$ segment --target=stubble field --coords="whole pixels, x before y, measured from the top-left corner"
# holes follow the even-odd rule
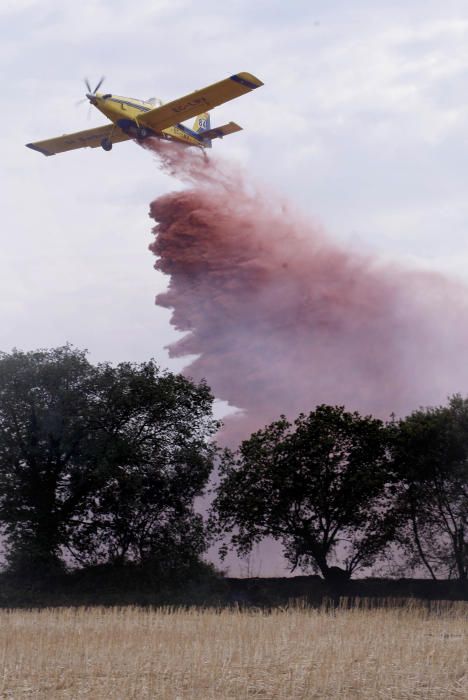
[[[213,700],[253,698],[271,699],[292,698],[394,700],[468,698],[467,603],[439,605],[430,611],[413,603],[404,607],[369,609],[312,610],[298,607],[270,612],[229,610],[110,608],[69,608],[34,611],[0,611],[0,652],[3,663],[0,698],[79,698],[131,700],[144,698]]]

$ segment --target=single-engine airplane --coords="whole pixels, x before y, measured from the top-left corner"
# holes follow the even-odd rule
[[[233,122],[211,129],[209,110],[217,106],[251,91],[263,85],[259,79],[247,72],[240,72],[225,79],[165,104],[152,97],[147,101],[98,92],[103,82],[103,77],[92,91],[88,80],[85,80],[87,90],[86,99],[109,119],[111,123],[95,128],[32,143],[25,145],[47,156],[86,147],[96,148],[100,146],[106,151],[110,151],[115,143],[131,139],[143,141],[150,136],[203,148],[210,148],[213,139],[220,138],[241,130],[240,126]],[[185,126],[181,122],[195,117],[195,122],[192,128]]]

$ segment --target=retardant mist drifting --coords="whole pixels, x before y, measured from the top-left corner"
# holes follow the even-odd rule
[[[380,260],[344,250],[320,228],[297,215],[280,197],[259,190],[238,167],[221,160],[207,160],[198,152],[151,140],[148,147],[158,154],[162,168],[192,187],[160,197],[150,204],[150,215],[155,221],[155,239],[150,248],[158,258],[155,267],[169,276],[169,290],[157,297],[155,303],[173,310],[171,323],[186,334],[169,348],[172,356],[198,355],[185,369],[186,374],[198,380],[205,378],[216,396],[243,410],[241,415],[227,422],[231,439],[245,435],[283,413],[291,417],[314,408],[318,403],[343,404],[348,408],[387,417],[393,412],[401,415],[421,405],[444,402],[448,394],[468,391],[468,366],[466,362],[468,306],[466,289],[435,274],[397,268]]]

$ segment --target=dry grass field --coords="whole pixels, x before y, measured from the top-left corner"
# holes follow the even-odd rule
[[[0,698],[141,699],[145,698],[215,700],[252,698],[272,699],[330,699],[447,700],[451,698],[468,698],[467,604],[441,605],[430,612],[415,604],[377,609],[340,609],[335,612],[295,608],[267,613],[259,612],[166,609],[150,610],[134,608],[53,609],[41,611],[0,611],[0,652],[3,663]]]

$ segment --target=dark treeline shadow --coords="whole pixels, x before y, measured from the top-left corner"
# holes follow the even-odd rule
[[[212,417],[213,397],[208,386],[159,368],[155,362],[92,365],[82,350],[67,346],[46,350],[0,353],[0,523],[6,558],[5,570],[0,575],[0,606],[111,604],[208,604],[285,605],[290,598],[306,598],[311,604],[363,596],[465,599],[468,573],[468,400],[452,396],[446,406],[417,410],[404,419],[385,421],[324,404],[290,422],[284,415],[244,440],[236,451],[219,449],[213,439],[220,426]],[[292,571],[312,572],[312,576],[244,581],[225,577],[203,560],[209,546],[219,540],[221,558],[230,548],[245,557],[259,541],[268,537],[279,542]],[[204,518],[195,508],[195,500],[206,492],[215,466],[218,477],[210,512]],[[368,578],[375,571],[384,572],[382,578]]]

